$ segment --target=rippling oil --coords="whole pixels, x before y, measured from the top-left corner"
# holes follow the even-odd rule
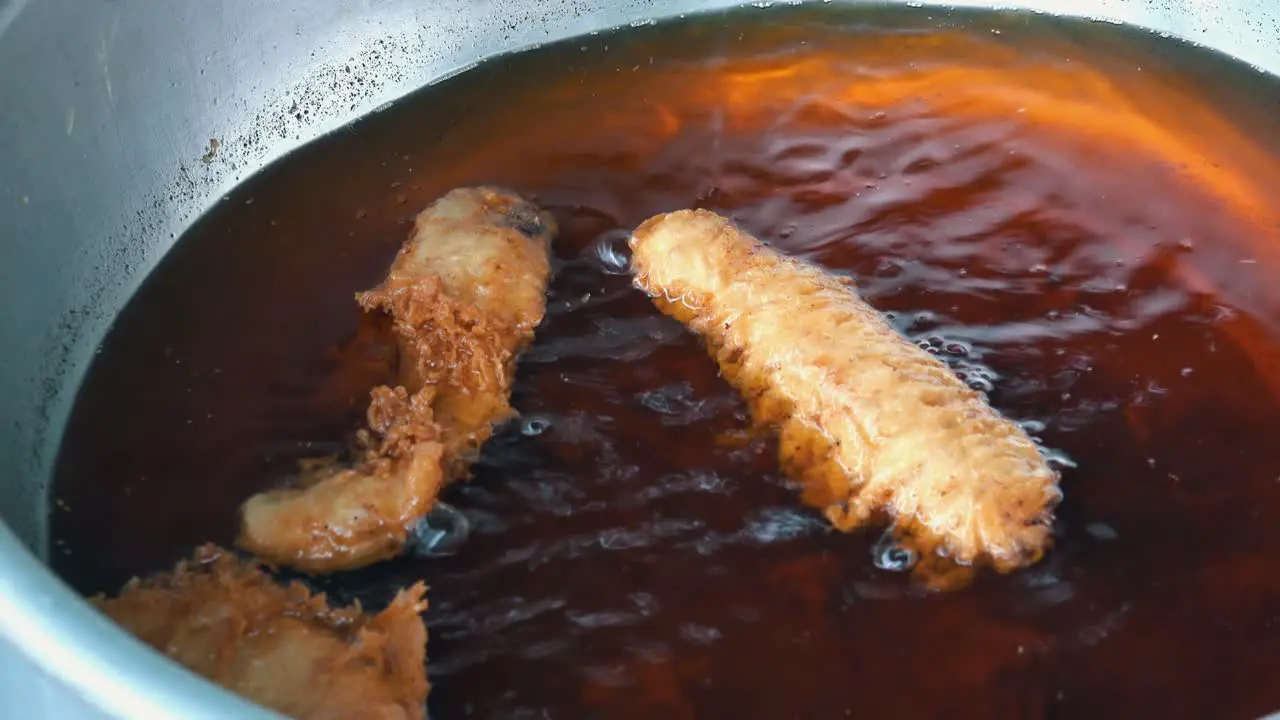
[[[490,443],[472,481],[446,494],[476,525],[470,542],[452,558],[404,559],[317,583],[338,597],[381,604],[396,587],[424,577],[431,585],[431,710],[436,717],[564,718],[1134,716],[1251,718],[1280,708],[1280,529],[1280,402],[1280,315],[1276,117],[1280,94],[1269,79],[1195,47],[1119,28],[1028,16],[823,8],[744,11],[594,36],[488,62],[304,148],[239,187],[188,232],[117,320],[81,391],[58,464],[54,564],[82,592],[115,588],[130,575],[163,569],[203,540],[230,542],[237,503],[287,474],[298,459],[338,449],[361,415],[368,387],[388,376],[390,357],[376,335],[362,330],[352,293],[378,281],[417,211],[452,186],[491,181],[533,194],[561,220],[547,320],[521,366],[513,404],[526,415]],[[949,594],[927,596],[876,559],[878,534],[833,535],[779,475],[769,439],[745,437],[746,411],[690,334],[658,314],[616,268],[625,231],[651,214],[693,205],[725,212],[780,249],[854,276],[866,298],[1033,432],[1065,471],[1056,549],[1037,567]]]

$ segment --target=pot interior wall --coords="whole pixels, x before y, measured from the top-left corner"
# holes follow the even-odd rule
[[[612,26],[733,5],[721,0],[574,0],[494,3],[445,0],[427,5],[407,0],[354,4],[331,0],[285,0],[238,14],[216,4],[81,3],[74,0],[0,0],[0,94],[7,108],[0,116],[0,343],[0,398],[0,515],[25,547],[42,557],[47,554],[49,477],[72,401],[98,344],[125,302],[187,227],[241,181],[288,152],[440,77],[492,54]],[[1129,1],[1059,2],[1023,2],[1024,7],[1122,20],[1188,38],[1280,73],[1280,2]],[[47,574],[10,575],[35,594],[60,591]],[[0,554],[19,551],[0,531]]]

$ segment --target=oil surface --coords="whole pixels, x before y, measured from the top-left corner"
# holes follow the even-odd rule
[[[58,465],[54,558],[58,569],[82,592],[113,590],[130,575],[162,570],[203,541],[231,542],[238,503],[287,475],[298,459],[338,450],[389,367],[379,345],[360,334],[352,293],[378,282],[418,210],[451,187],[489,181],[535,195],[562,223],[547,319],[522,365],[513,404],[525,414],[488,445],[473,481],[446,493],[476,526],[470,541],[452,558],[404,559],[316,583],[339,599],[381,605],[396,588],[423,577],[431,584],[430,705],[435,718],[948,717],[1254,717],[1280,708],[1280,445],[1280,290],[1266,280],[1280,270],[1280,135],[1273,129],[1280,93],[1267,79],[1203,50],[1118,28],[1011,15],[823,9],[747,11],[604,34],[488,62],[301,150],[242,185],[182,239],[118,319],[81,391]],[[1065,470],[1056,549],[1037,567],[945,595],[923,595],[886,561],[876,533],[838,535],[796,501],[767,438],[726,443],[749,426],[744,408],[690,333],[658,314],[619,269],[627,230],[654,213],[692,205],[723,211],[777,247],[855,277],[864,296],[1026,426]]]

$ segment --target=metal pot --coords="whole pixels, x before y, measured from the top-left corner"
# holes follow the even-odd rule
[[[0,651],[0,717],[155,718],[274,717],[171,664],[98,615],[45,568],[50,468],[71,403],[97,343],[128,296],[190,222],[239,181],[291,149],[426,84],[492,54],[628,23],[739,4],[733,0],[363,0],[281,0],[271,3],[32,0],[0,0],[0,373]],[[1024,0],[1017,7],[1130,22],[1208,45],[1274,73],[1280,73],[1280,0]],[[947,5],[985,6],[964,0]]]

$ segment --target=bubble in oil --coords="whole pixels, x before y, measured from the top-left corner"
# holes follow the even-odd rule
[[[640,393],[637,397],[641,405],[650,410],[663,414],[675,414],[681,407],[689,405],[692,388],[688,383],[678,383]]]
[[[951,366],[957,377],[968,385],[973,390],[984,393],[991,393],[995,388],[995,384],[999,377],[997,373],[986,367],[975,363],[961,361],[957,362],[953,361]]]
[[[536,437],[545,434],[552,426],[550,419],[540,415],[533,415],[523,419],[520,426],[520,431],[523,436],[528,437]]]
[[[922,332],[937,326],[939,321],[938,317],[933,313],[929,311],[921,311],[911,315],[906,318],[907,322],[905,329],[906,332]]]
[[[455,554],[468,539],[471,528],[470,522],[462,512],[451,505],[443,502],[437,502],[428,515],[416,523],[411,531],[407,550],[410,554],[422,557],[441,557]]]
[[[902,572],[909,571],[916,563],[917,557],[914,551],[899,544],[894,536],[892,530],[887,530],[875,544],[872,549],[873,564],[879,569],[892,572]]]
[[[1029,420],[1023,420],[1017,423],[1024,431],[1031,435],[1045,432],[1047,429],[1047,425],[1044,421],[1027,419]]]
[[[789,541],[808,536],[816,532],[823,532],[827,526],[809,515],[791,508],[771,508],[762,512],[759,516],[748,521],[742,532],[742,536],[750,542],[763,545]]]
[[[1111,541],[1119,538],[1119,533],[1106,522],[1096,521],[1089,524],[1085,527],[1085,532],[1094,539],[1102,541]]]
[[[685,623],[680,628],[680,635],[685,639],[692,643],[699,645],[709,645],[720,639],[722,635],[721,631],[713,627],[708,626],[695,623]]]
[[[605,232],[592,241],[585,251],[586,259],[596,268],[607,275],[623,275],[628,274],[630,265],[630,249],[628,244],[631,232],[621,229],[614,229]]]
[[[1068,469],[1074,469],[1078,467],[1077,463],[1070,458],[1065,452],[1059,450],[1047,449],[1043,451],[1045,459],[1048,464],[1059,470]]]

